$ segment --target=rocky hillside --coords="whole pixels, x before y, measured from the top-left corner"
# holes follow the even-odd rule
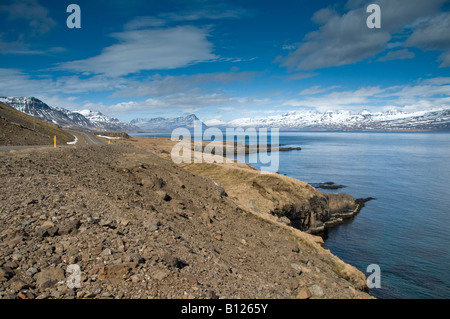
[[[181,163],[180,166],[193,173],[218,181],[226,190],[229,196],[243,209],[263,218],[282,222],[295,228],[312,234],[325,235],[330,227],[334,227],[355,216],[370,198],[356,199],[346,193],[323,193],[310,185],[297,179],[279,174],[263,174],[251,165],[244,163],[224,163],[223,159],[215,155],[205,163],[195,163],[194,158],[203,156],[201,152],[195,152],[193,143],[191,143],[192,164]],[[168,160],[172,159],[171,149],[178,143],[167,139],[140,137],[134,137],[126,141],[142,148],[151,151]]]
[[[343,262],[320,245],[321,238],[300,231],[283,223],[263,218],[240,207],[220,184],[208,178],[193,174],[154,154],[125,145],[115,145],[0,152],[0,295],[5,298],[210,298],[368,298],[365,276],[355,268]],[[70,264],[77,264],[81,269],[81,288],[68,288],[66,280],[71,276],[67,271]]]
[[[65,143],[73,140],[73,136],[65,132],[56,126],[33,117],[18,111],[0,102],[0,145],[52,145],[54,136],[57,136],[57,143],[66,144]]]

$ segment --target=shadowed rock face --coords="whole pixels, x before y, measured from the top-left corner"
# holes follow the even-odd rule
[[[314,196],[309,199],[309,203],[295,204],[286,204],[281,207],[276,207],[273,212],[274,215],[287,217],[290,221],[291,226],[301,230],[315,234],[325,234],[328,227],[331,227],[341,223],[346,219],[350,218],[356,215],[360,211],[359,205],[355,199],[351,195],[343,193],[339,194],[322,194]]]

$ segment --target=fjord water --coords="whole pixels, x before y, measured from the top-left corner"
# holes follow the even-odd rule
[[[333,182],[346,187],[333,192],[346,192],[357,198],[374,197],[352,221],[330,230],[325,241],[325,247],[345,261],[355,266],[368,276],[367,267],[371,264],[379,264],[381,272],[381,288],[371,289],[371,294],[380,298],[450,298],[450,133],[364,133],[280,132],[280,143],[290,146],[302,146],[302,151],[279,152],[280,159],[279,172],[309,183]]]

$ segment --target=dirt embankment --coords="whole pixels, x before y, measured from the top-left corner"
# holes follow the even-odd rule
[[[73,140],[73,136],[65,132],[56,126],[18,111],[0,102],[0,146],[38,145],[52,145],[54,142],[54,135],[57,139],[57,144],[64,144]]]
[[[3,298],[284,298],[367,298],[365,276],[355,268],[343,262],[320,245],[320,237],[307,234],[271,218],[269,214],[254,214],[231,198],[232,191],[222,187],[210,179],[192,173],[159,156],[114,141],[111,145],[101,146],[53,148],[28,151],[0,152],[0,293]],[[81,269],[81,288],[68,288],[65,282],[69,275],[66,271],[69,264],[77,264]]]

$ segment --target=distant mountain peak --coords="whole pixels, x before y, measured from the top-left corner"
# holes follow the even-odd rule
[[[194,114],[189,114],[183,116],[168,118],[161,117],[153,118],[140,118],[132,120],[130,123],[134,125],[138,126],[142,129],[148,131],[171,131],[176,128],[180,128],[182,127],[190,129],[194,128],[194,122],[199,120],[202,124],[203,130],[208,127]]]
[[[88,109],[83,109],[85,110],[79,110],[73,111],[81,114],[84,116],[88,116],[95,113],[99,113]]]

